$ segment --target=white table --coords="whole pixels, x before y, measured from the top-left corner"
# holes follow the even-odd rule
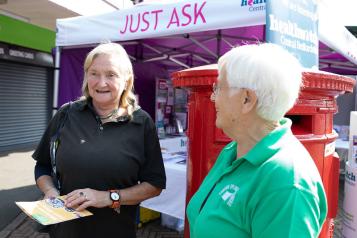
[[[349,143],[348,139],[347,141],[337,138],[339,139],[336,139],[335,144],[336,142],[335,147],[339,149],[343,149],[348,150],[349,148]]]
[[[140,204],[141,206],[174,217],[181,219],[184,219],[185,215],[186,183],[186,163],[176,163],[185,159],[185,156],[178,156],[170,157],[167,155],[163,154],[166,174],[166,188],[159,196],[146,200]]]

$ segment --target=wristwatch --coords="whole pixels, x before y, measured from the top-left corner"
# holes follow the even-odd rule
[[[112,208],[118,213],[120,213],[120,195],[118,190],[109,190],[110,196],[111,201],[112,199],[112,205],[109,207]]]

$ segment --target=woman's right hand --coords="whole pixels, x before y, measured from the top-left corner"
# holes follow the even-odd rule
[[[41,175],[36,181],[36,183],[39,188],[43,193],[44,195],[44,199],[52,198],[56,197],[60,195],[54,184],[51,176],[47,175]]]
[[[55,188],[51,188],[47,190],[44,194],[44,199],[53,198],[54,198],[60,195],[59,191]]]

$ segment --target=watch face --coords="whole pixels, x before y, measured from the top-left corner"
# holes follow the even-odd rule
[[[114,192],[111,192],[110,196],[113,201],[118,201],[120,197],[118,193]]]

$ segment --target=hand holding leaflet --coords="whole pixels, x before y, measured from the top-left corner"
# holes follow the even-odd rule
[[[92,213],[87,210],[81,211],[79,212],[72,208],[67,208],[69,207],[64,206],[64,196],[59,197],[30,202],[15,202],[17,206],[18,206],[30,217],[43,225],[49,225],[58,223],[70,220],[88,216],[93,215]]]

